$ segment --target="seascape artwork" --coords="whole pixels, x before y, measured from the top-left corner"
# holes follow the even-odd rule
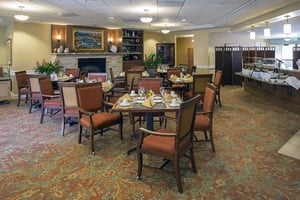
[[[78,29],[73,29],[73,47],[74,49],[83,50],[102,50],[104,49],[103,40],[103,31],[101,30],[96,30]]]

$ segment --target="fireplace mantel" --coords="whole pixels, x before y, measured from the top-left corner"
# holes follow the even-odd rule
[[[106,58],[106,70],[108,73],[109,69],[109,68],[113,68],[116,73],[118,73],[122,72],[123,68],[123,64],[122,60],[123,56],[123,53],[117,53],[105,52],[97,53],[81,52],[79,53],[51,53],[50,56],[52,62],[56,60],[59,60],[63,67],[66,68],[78,68],[78,59],[81,58]]]

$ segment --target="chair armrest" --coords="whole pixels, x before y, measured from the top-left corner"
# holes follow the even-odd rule
[[[176,136],[176,133],[166,133],[154,131],[152,131],[141,127],[138,129],[142,131],[142,133],[146,133],[146,134],[159,136],[172,137]]]
[[[89,115],[91,115],[95,114],[95,112],[89,111],[86,110],[80,107],[78,107],[79,111],[82,113]]]

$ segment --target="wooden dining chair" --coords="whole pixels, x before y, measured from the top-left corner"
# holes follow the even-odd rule
[[[29,96],[29,86],[27,80],[27,75],[26,71],[17,71],[19,72],[15,72],[16,80],[17,84],[18,94],[17,107],[19,107],[21,99],[22,100],[24,100],[26,104],[27,103]]]
[[[221,101],[220,88],[222,79],[223,71],[219,70],[217,70],[215,74],[214,82],[213,83],[216,88],[216,103],[220,104],[219,105],[219,107],[222,107]]]
[[[95,135],[100,133],[101,135],[105,132],[109,130],[116,130],[119,134],[121,141],[123,141],[123,131],[122,133],[123,125],[123,120],[122,115],[104,111],[104,95],[102,90],[102,86],[101,82],[95,82],[91,83],[77,84],[75,86],[77,99],[79,111],[79,120],[78,118],[79,128],[78,130],[79,134],[79,138],[78,142],[81,143],[83,132],[83,128],[86,128],[90,137],[92,154],[95,155],[94,138]],[[118,125],[118,128],[114,128],[115,125]]]
[[[107,80],[107,73],[88,73],[88,77],[89,81],[93,81],[104,82]]]
[[[77,121],[78,119],[78,115],[79,115],[77,99],[75,87],[75,84],[80,84],[82,83],[68,82],[59,82],[58,84],[59,88],[61,104],[61,118],[62,116],[61,123],[61,135],[64,136],[65,130],[65,126],[68,122],[71,126],[74,123],[78,123],[73,121],[73,120],[75,117]]]
[[[133,90],[137,90],[138,88],[138,81],[140,77],[141,79],[142,75],[142,71],[133,71],[129,70],[125,72],[125,91],[128,91],[131,86],[132,88]],[[134,80],[132,84],[133,85],[131,85],[132,79]]]
[[[68,76],[73,75],[74,79],[79,78],[80,74],[80,69],[78,68],[65,68],[65,75],[66,75]]]
[[[29,109],[29,113],[33,112],[32,111],[33,106],[38,107],[40,107],[42,99],[42,98],[39,85],[39,78],[44,77],[46,76],[44,75],[27,75],[27,80],[29,88],[29,97],[28,97],[30,105]]]
[[[185,91],[186,85],[182,83],[173,83],[172,81],[168,81],[169,84],[167,85],[175,91],[182,96],[184,89]],[[183,74],[182,67],[174,67],[172,68],[168,68],[167,71],[167,75],[169,80],[172,76],[177,76],[179,79],[182,72]]]
[[[212,84],[207,84],[205,91],[202,107],[202,111],[200,111],[196,113],[194,129],[195,133],[195,142],[210,142],[211,144],[212,151],[215,152],[215,148],[213,138],[213,117],[215,100],[216,92],[216,87]],[[200,131],[204,133],[204,139],[198,139],[197,134]],[[208,137],[207,132],[209,132],[209,136]]]
[[[211,83],[212,82],[212,78],[213,74],[194,74],[193,77],[193,82],[189,91],[185,92],[183,95],[184,99],[190,99],[199,94],[201,95],[202,99],[203,99],[205,91],[205,89],[207,85],[207,83]]]
[[[151,90],[156,94],[160,94],[160,87],[164,86],[163,85],[163,79],[161,78],[147,78],[143,77],[138,79],[138,88],[140,87],[144,87],[146,91],[147,90]],[[145,117],[146,113],[140,112],[131,112],[129,116],[130,116],[132,126],[132,130],[135,135],[135,124],[139,122],[139,126],[141,126],[143,121],[145,121]],[[158,117],[161,125],[162,121],[161,117],[165,115],[164,114],[163,112],[154,112],[153,115],[153,117]],[[136,119],[137,117],[137,121]]]
[[[144,128],[140,128],[141,132],[139,136],[139,140],[137,146],[138,170],[137,176],[140,181],[143,167],[154,169],[158,169],[162,170],[166,163],[165,163],[159,168],[155,167],[151,164],[151,160],[147,161],[145,165],[143,158],[143,154],[148,154],[155,157],[160,157],[164,159],[162,160],[172,161],[174,168],[174,174],[176,178],[177,186],[179,192],[182,193],[183,189],[181,181],[180,170],[180,158],[185,156],[188,151],[192,166],[192,172],[197,173],[194,155],[193,145],[195,113],[196,113],[197,104],[200,99],[199,95],[191,99],[180,104],[179,112],[176,119],[172,118],[167,120],[175,120],[176,126],[171,128],[164,128],[164,126],[156,131],[148,130]],[[147,159],[151,159],[149,156]]]
[[[60,111],[62,107],[61,104],[60,97],[59,93],[55,92],[53,89],[53,87],[51,79],[48,75],[47,77],[44,77],[38,78],[39,84],[40,93],[41,97],[41,108],[42,106],[41,113],[40,122],[42,125],[44,117],[47,111],[48,114],[48,110],[50,110],[49,115],[52,116],[59,112]]]

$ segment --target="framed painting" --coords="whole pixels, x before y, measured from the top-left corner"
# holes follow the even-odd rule
[[[104,50],[104,31],[102,30],[93,29],[73,28],[73,49],[80,50]]]

